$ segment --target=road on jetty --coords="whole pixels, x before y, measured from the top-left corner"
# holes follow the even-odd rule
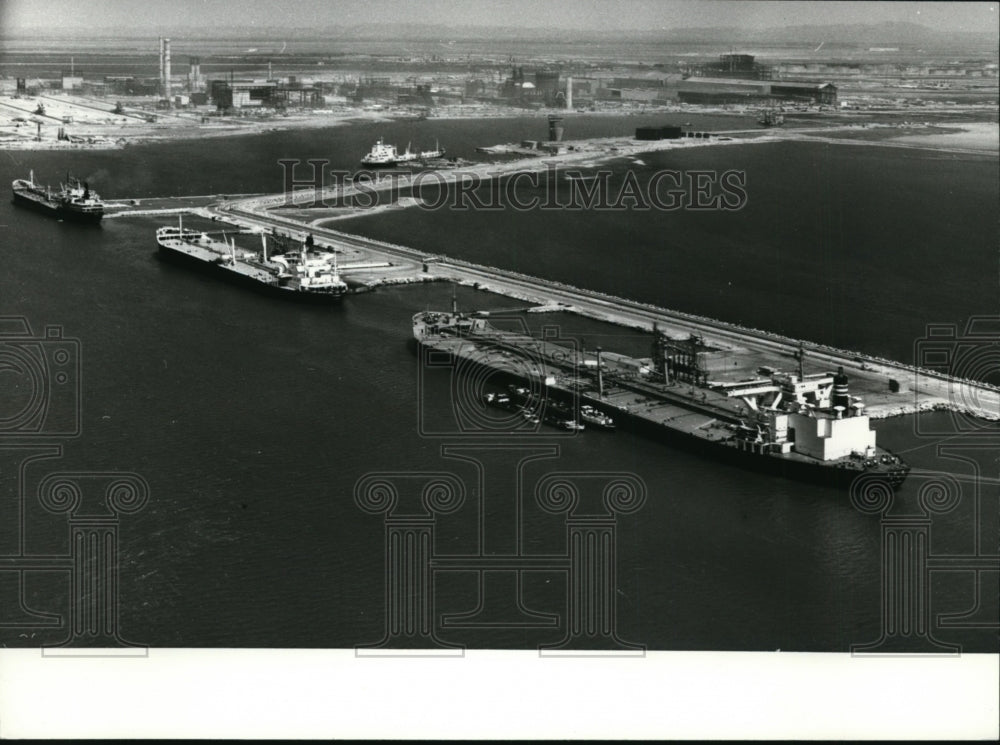
[[[794,369],[800,341],[756,329],[749,329],[713,319],[696,316],[496,268],[487,267],[444,256],[431,256],[417,250],[316,226],[262,209],[260,198],[228,202],[207,209],[209,215],[250,228],[279,230],[302,238],[310,232],[319,244],[351,250],[371,261],[389,261],[396,270],[389,282],[399,282],[399,269],[412,271],[411,280],[446,279],[541,305],[560,305],[567,311],[630,328],[650,331],[655,323],[663,332],[680,339],[695,333],[717,347],[750,357],[756,365],[766,365],[780,369]],[[874,418],[900,415],[928,409],[947,409],[984,420],[1000,420],[1000,389],[977,381],[960,380],[898,362],[803,341],[807,372],[818,372],[841,366],[850,372],[853,392],[861,394],[867,404],[867,412]],[[890,379],[899,383],[899,391],[890,390]]]

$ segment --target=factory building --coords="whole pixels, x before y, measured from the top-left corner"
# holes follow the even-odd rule
[[[790,82],[700,77],[702,78],[689,78],[678,83],[676,89],[676,99],[684,103],[701,104],[725,104],[758,103],[762,100],[777,101],[805,101],[820,104],[837,104],[837,87],[830,83]]]
[[[203,90],[204,86],[204,79],[201,73],[200,62],[200,58],[193,56],[189,58],[189,70],[187,78],[187,91],[191,93]]]
[[[837,87],[830,83],[789,82],[774,82],[771,87],[771,92],[773,97],[789,100],[800,100],[823,104],[833,105],[837,103]]]
[[[211,100],[219,110],[259,107],[269,104],[276,84],[268,81],[242,80],[213,80],[210,86]]]
[[[535,73],[535,90],[544,105],[548,107],[554,107],[559,103],[565,101],[565,94],[561,96],[560,85],[560,73],[551,71],[540,71]]]
[[[651,105],[662,105],[677,99],[676,91],[671,89],[617,88],[599,88],[597,98],[601,100],[640,103]]]
[[[307,84],[299,81],[294,76],[290,76],[287,82],[268,80],[214,80],[210,82],[209,91],[212,102],[220,110],[252,108],[283,108],[289,106],[321,106],[325,101],[321,89],[311,83]],[[192,94],[191,99],[194,103],[202,99]]]
[[[697,67],[692,70],[694,75],[708,77],[720,77],[756,80],[768,80],[773,78],[773,68],[756,62],[754,55],[746,54],[729,53],[720,55],[718,60]]]
[[[667,125],[660,127],[640,127],[636,129],[635,140],[649,141],[668,139],[678,139],[684,136],[682,129],[678,126]]]
[[[157,78],[138,79],[132,76],[104,76],[104,82],[105,88],[108,93],[123,95],[154,96],[160,92],[161,80]]]

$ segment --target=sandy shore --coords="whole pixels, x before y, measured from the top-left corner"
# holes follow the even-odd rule
[[[953,125],[959,131],[950,133],[919,134],[902,136],[893,138],[894,142],[913,144],[933,148],[957,148],[995,153],[1000,152],[1000,125],[996,122],[973,122]]]

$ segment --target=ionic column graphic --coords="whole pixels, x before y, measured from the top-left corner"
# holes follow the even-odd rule
[[[558,617],[553,614],[535,611],[525,606],[522,600],[522,582],[524,569],[539,570],[551,566],[559,569],[558,562],[532,561],[524,554],[522,542],[523,522],[524,469],[530,463],[558,456],[559,450],[557,445],[528,442],[523,444],[444,445],[441,453],[446,457],[474,464],[477,475],[476,491],[479,495],[479,521],[478,550],[477,555],[438,557],[435,567],[443,571],[465,568],[477,570],[479,586],[479,599],[475,608],[467,612],[446,615],[442,620],[442,626],[448,628],[554,628],[558,626]]]
[[[1000,481],[997,477],[998,463],[996,456],[998,445],[996,439],[991,437],[957,444],[938,445],[939,456],[964,463],[971,471],[971,475],[960,477],[964,484],[971,485],[973,503],[970,524],[973,550],[963,555],[933,555],[928,562],[931,571],[942,570],[973,575],[974,595],[971,607],[963,611],[937,615],[940,628],[989,629],[1000,629],[1000,607],[992,598],[995,592],[997,574],[1000,570],[1000,522],[995,517],[1000,511]]]
[[[70,575],[69,636],[62,644],[44,649],[45,655],[75,655],[80,648],[112,650],[127,654],[145,654],[145,647],[122,639],[119,627],[119,539],[118,528],[120,515],[138,512],[148,500],[148,484],[136,474],[120,473],[63,473],[50,475],[39,485],[39,501],[46,510],[55,514],[69,514],[69,565]],[[95,495],[103,490],[101,498]]]
[[[595,473],[571,474],[551,474],[540,481],[536,490],[536,498],[541,508],[550,513],[567,512],[567,551],[569,558],[566,635],[560,643],[539,649],[543,656],[578,656],[601,655],[621,656],[644,655],[644,646],[620,640],[617,629],[617,591],[616,542],[617,516],[634,512],[641,508],[646,498],[645,483],[635,474]],[[596,480],[601,489],[601,506],[586,514],[580,510],[580,484]]]
[[[920,513],[914,514],[892,514],[892,490],[875,478],[858,477],[852,485],[851,498],[855,507],[866,514],[881,514],[881,633],[879,639],[871,643],[851,646],[851,653],[857,655],[953,655],[959,652],[958,646],[943,643],[934,638],[931,626],[930,591],[930,571],[929,566],[931,513],[942,513],[954,508],[960,498],[960,490],[953,478],[945,474],[934,474],[933,480],[923,484],[919,494]]]
[[[432,582],[430,565],[433,536],[433,520],[423,521],[386,519],[387,612],[387,634],[392,640],[414,642],[436,647],[439,643],[434,639],[432,609]]]
[[[463,647],[446,643],[436,636],[434,624],[434,591],[431,564],[434,541],[435,516],[456,511],[464,500],[464,486],[455,476],[445,473],[382,473],[365,476],[356,483],[354,498],[358,507],[369,514],[385,514],[385,632],[382,640],[374,644],[356,646],[357,656],[437,656],[464,653]],[[411,504],[399,506],[401,490]]]

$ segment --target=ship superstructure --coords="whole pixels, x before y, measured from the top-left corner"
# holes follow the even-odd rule
[[[655,329],[652,358],[638,359],[608,352],[576,350],[560,344],[495,328],[485,314],[425,311],[413,317],[413,334],[421,346],[526,382],[557,400],[575,400],[593,423],[601,413],[646,434],[664,437],[747,467],[793,477],[846,485],[864,473],[894,488],[903,482],[910,468],[900,458],[878,446],[862,401],[848,392],[848,376],[842,371],[804,375],[800,355],[797,372],[767,370],[765,375],[735,378],[725,370],[733,361],[697,337],[675,340]]]

